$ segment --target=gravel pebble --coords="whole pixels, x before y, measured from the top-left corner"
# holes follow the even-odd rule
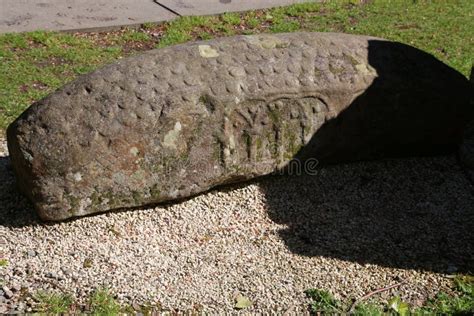
[[[234,312],[235,292],[252,300],[252,306],[244,311],[259,312],[270,311],[295,313],[306,309],[308,301],[303,291],[310,288],[328,289],[339,299],[359,298],[368,292],[407,279],[402,286],[377,296],[377,301],[386,301],[396,293],[411,304],[419,305],[440,291],[450,292],[450,281],[446,273],[473,271],[473,220],[474,190],[454,156],[405,159],[358,163],[327,167],[320,170],[317,176],[290,176],[268,177],[253,182],[221,188],[178,203],[104,214],[58,223],[44,223],[39,220],[29,203],[15,189],[5,141],[0,141],[0,253],[10,264],[0,269],[5,286],[3,290],[10,305],[15,309],[22,307],[8,287],[19,284],[32,294],[40,290],[69,292],[81,303],[85,303],[90,293],[98,287],[108,287],[122,304],[158,304],[170,310],[200,310],[210,312]],[[25,274],[14,274],[15,269]]]
[[[2,288],[3,292],[3,296],[7,298],[8,299],[12,298],[14,294],[13,293],[8,287],[5,286]]]

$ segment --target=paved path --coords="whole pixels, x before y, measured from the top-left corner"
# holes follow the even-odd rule
[[[159,0],[154,2],[156,2],[165,7],[180,15],[205,15],[216,14],[226,12],[237,12],[250,10],[267,8],[288,5],[295,3],[308,2],[310,0]]]
[[[0,0],[0,33],[32,31],[37,30],[87,30],[91,31],[103,29],[112,29],[127,25],[132,26],[141,24],[145,22],[160,22],[170,20],[182,15],[207,15],[227,12],[242,11],[286,5],[311,0],[111,0]]]

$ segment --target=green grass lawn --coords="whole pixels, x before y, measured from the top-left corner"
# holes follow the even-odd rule
[[[241,13],[228,13],[220,16],[200,17],[183,17],[169,23],[158,25],[147,23],[138,30],[125,29],[121,31],[104,33],[77,33],[37,32],[0,35],[0,134],[24,110],[33,102],[43,97],[65,83],[104,64],[140,51],[198,39],[209,39],[213,37],[268,32],[316,31],[327,32],[341,32],[372,35],[406,43],[426,51],[468,76],[473,62],[474,50],[474,0],[444,1],[389,1],[385,0],[373,1],[349,1],[345,0],[326,3],[308,3],[279,8]]]

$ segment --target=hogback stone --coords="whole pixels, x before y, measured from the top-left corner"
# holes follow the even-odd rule
[[[282,170],[292,158],[306,159],[312,157],[326,163],[411,154],[422,154],[447,150],[460,142],[463,129],[473,112],[471,89],[466,78],[430,55],[409,46],[372,37],[325,33],[294,33],[289,34],[241,36],[191,43],[150,51],[135,57],[124,59],[81,77],[32,105],[8,128],[7,135],[12,164],[21,190],[28,196],[43,219],[58,220],[125,207],[133,207],[191,196],[221,184],[239,181]]]

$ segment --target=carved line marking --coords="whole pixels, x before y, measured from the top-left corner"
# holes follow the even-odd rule
[[[322,98],[312,96],[297,98],[276,98],[271,101],[253,100],[239,104],[237,108],[225,115],[221,134],[217,137],[221,147],[221,162],[225,168],[229,169],[247,163],[257,163],[263,160],[270,160],[279,163],[292,158],[302,146],[308,143],[312,136],[321,126],[325,121],[329,109]]]

